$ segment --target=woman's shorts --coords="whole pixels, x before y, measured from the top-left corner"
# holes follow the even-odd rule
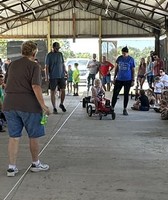
[[[138,78],[145,78],[145,76],[143,75],[138,75]]]
[[[25,128],[30,139],[31,138],[37,138],[45,135],[44,126],[45,125],[41,125],[41,121],[42,115],[41,113],[32,113],[19,111],[15,111],[11,110],[12,111],[4,111],[5,116],[7,121],[8,126],[9,136],[14,138],[17,137],[21,137],[23,128]]]
[[[103,85],[111,83],[111,76],[109,75],[107,75],[102,78],[102,83]]]

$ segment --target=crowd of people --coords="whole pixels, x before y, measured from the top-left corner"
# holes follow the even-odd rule
[[[119,56],[116,61],[115,66],[107,61],[105,56],[103,56],[102,60],[99,64],[99,71],[102,88],[105,91],[110,91],[110,83],[114,84],[114,86],[111,104],[113,111],[119,94],[123,86],[124,90],[123,113],[123,115],[128,115],[127,107],[128,105],[130,88],[133,86],[136,86],[137,97],[135,102],[131,108],[134,110],[145,111],[149,111],[150,108],[154,109],[157,112],[161,112],[161,119],[168,119],[168,101],[167,103],[168,95],[168,76],[165,72],[164,62],[159,57],[155,52],[151,51],[149,57],[148,55],[146,63],[145,58],[141,58],[138,68],[137,72],[137,76],[135,78],[135,62],[133,57],[129,56],[129,50],[126,46],[122,50],[122,55]],[[94,102],[96,102],[98,98],[95,98],[95,88],[97,88],[97,80],[92,90],[93,91],[92,98],[94,97]],[[112,81],[111,77],[111,71],[114,67],[114,76]],[[144,84],[147,78],[148,88],[144,89]],[[135,79],[137,80],[135,84]]]
[[[5,129],[4,129],[6,125],[6,119],[3,112],[2,111],[2,107],[4,99],[4,78],[7,71],[8,67],[11,62],[11,60],[12,59],[8,58],[3,62],[1,58],[0,59],[0,132],[5,132]]]
[[[19,141],[22,135],[23,127],[26,130],[29,138],[29,146],[32,158],[32,163],[30,169],[33,172],[44,171],[49,169],[49,165],[42,163],[39,159],[39,149],[38,138],[39,138],[45,135],[44,125],[41,122],[43,116],[51,113],[43,98],[41,83],[42,75],[42,70],[36,58],[38,50],[37,44],[32,41],[27,41],[22,44],[21,49],[22,57],[12,62],[8,58],[5,64],[1,62],[0,83],[0,132],[4,132],[3,123],[7,123],[9,138],[8,149],[9,159],[9,163],[7,171],[7,176],[14,176],[19,171],[16,164],[19,146]],[[128,115],[127,107],[128,107],[130,88],[135,85],[135,63],[134,58],[130,56],[128,47],[122,47],[121,54],[116,60],[115,65],[108,61],[107,60],[106,56],[103,55],[101,62],[97,61],[96,54],[93,54],[93,59],[89,61],[87,68],[89,69],[88,82],[88,92],[91,86],[92,99],[97,109],[100,93],[105,95],[105,91],[110,91],[112,83],[114,85],[111,103],[111,109],[114,116],[115,112],[115,106],[117,102],[118,96],[122,88],[124,88],[123,111],[123,115]],[[161,113],[161,119],[168,119],[168,76],[165,72],[163,63],[156,53],[151,52],[146,64],[144,57],[141,60],[138,68],[137,79],[137,85],[140,86],[139,94],[138,98],[131,108],[134,110],[145,111],[149,111],[150,107],[157,108],[156,111]],[[45,64],[45,81],[49,83],[50,95],[54,114],[58,113],[56,106],[56,91],[60,90],[60,102],[59,107],[63,112],[67,112],[64,105],[65,95],[65,88],[67,84],[67,94],[74,92],[74,96],[79,96],[79,90],[80,72],[78,68],[78,63],[74,63],[74,71],[71,65],[68,66],[68,70],[66,70],[63,54],[59,50],[61,45],[57,42],[53,42],[53,50],[46,55]],[[146,91],[142,88],[146,77],[150,88]],[[112,80],[112,70],[114,70],[114,75]],[[97,74],[99,74],[99,78],[95,78]]]
[[[148,112],[149,108],[153,108],[156,112],[160,112],[161,113],[161,117],[163,120],[162,113],[164,110],[164,117],[166,112],[167,108],[168,110],[168,104],[164,102],[167,101],[167,97],[168,83],[168,76],[165,72],[165,68],[163,60],[159,58],[159,57],[156,52],[151,51],[150,54],[147,59],[147,63],[146,63],[144,58],[142,58],[140,63],[139,65],[137,77],[137,89],[140,85],[139,97],[132,107],[133,110],[144,110]],[[147,79],[148,85],[149,88],[145,91],[143,88],[144,83],[145,79]],[[145,106],[147,108],[141,108]],[[167,120],[168,118],[168,112],[167,114]],[[163,118],[166,119],[166,117]]]
[[[122,54],[117,58],[115,66],[113,64],[106,60],[106,56],[102,56],[102,62],[99,63],[99,67],[97,71],[99,73],[102,87],[104,91],[110,91],[111,85],[112,83],[114,86],[112,100],[111,105],[112,115],[115,116],[115,112],[114,109],[117,102],[118,96],[122,88],[124,87],[124,92],[123,111],[123,115],[128,115],[127,109],[129,98],[129,94],[130,88],[134,85],[135,75],[135,69],[134,71],[135,66],[135,62],[133,58],[129,55],[129,50],[127,47],[123,47],[121,51]],[[92,91],[95,91],[94,92],[91,97],[95,99],[94,101],[98,101],[95,97],[95,93],[97,86],[97,82],[99,81],[96,81],[94,86],[93,87]],[[114,76],[112,81],[112,79],[111,70],[115,69],[114,72]]]

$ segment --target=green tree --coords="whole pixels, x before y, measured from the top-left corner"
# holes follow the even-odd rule
[[[68,40],[64,39],[58,39],[56,40],[52,40],[52,44],[54,42],[59,42],[61,47],[61,50],[60,50],[63,54],[64,55],[64,59],[67,60],[67,58],[91,58],[92,56],[91,54],[87,52],[83,53],[79,52],[80,53],[74,53],[70,48],[70,42]]]
[[[75,55],[73,51],[71,50],[70,49],[70,44],[68,40],[64,39],[56,39],[58,40],[53,40],[52,43],[55,42],[59,42],[59,43],[61,47],[61,52],[63,53],[65,61],[66,60],[68,59],[66,58],[71,58],[75,57]]]
[[[147,57],[148,57],[151,50],[153,50],[153,47],[146,47],[142,50],[138,49],[139,48],[129,47],[129,55],[133,57],[135,61],[136,66],[135,70],[137,74],[138,67],[141,59],[141,58],[145,58],[146,62],[147,61]],[[124,48],[120,46],[120,47],[117,48],[117,54],[118,56],[121,55],[121,49]]]
[[[0,42],[0,58],[1,58],[5,59],[7,56],[7,40],[5,40],[1,39]]]
[[[80,53],[76,53],[75,56],[77,58],[91,58],[93,56],[91,54],[86,52],[87,53],[83,53],[79,52]]]

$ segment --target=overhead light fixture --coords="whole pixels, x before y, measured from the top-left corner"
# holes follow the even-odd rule
[[[107,7],[105,11],[105,15],[109,14],[108,13],[108,10],[111,0],[108,0]]]
[[[162,40],[166,39],[167,38],[167,34],[164,34],[160,36],[159,39]]]
[[[105,10],[105,15],[109,14],[108,13],[108,9]]]

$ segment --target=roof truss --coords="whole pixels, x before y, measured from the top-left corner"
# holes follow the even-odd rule
[[[103,19],[119,21],[119,22],[143,29],[151,33],[153,33],[155,29],[160,32],[164,32],[166,28],[166,20],[168,20],[168,0],[96,0],[36,0],[0,0],[0,32],[1,34],[9,30],[23,25],[37,20],[44,20],[47,16],[51,16],[70,9],[80,9],[103,17]]]

